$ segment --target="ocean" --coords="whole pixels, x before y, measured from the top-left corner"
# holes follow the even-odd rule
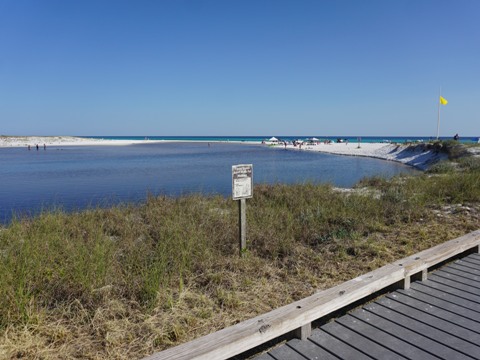
[[[124,146],[50,146],[46,150],[28,151],[24,148],[0,148],[0,223],[7,223],[15,216],[31,216],[48,209],[59,208],[69,211],[99,206],[103,207],[122,202],[138,203],[145,200],[148,194],[174,196],[193,193],[214,194],[230,197],[232,189],[231,168],[237,164],[253,164],[253,174],[254,184],[265,183],[330,183],[340,187],[350,187],[364,177],[376,175],[390,177],[399,174],[415,174],[419,171],[398,163],[369,158],[332,155],[313,152],[288,151],[281,148],[273,148],[260,145],[220,142],[211,143],[197,142],[167,142]],[[204,140],[219,141],[214,136]]]
[[[234,142],[257,142],[259,143],[272,137],[273,136],[88,136],[88,138],[123,140],[143,140],[147,138],[151,140],[168,140],[191,141]],[[335,142],[338,139],[347,140],[350,142],[355,142],[359,141],[369,143],[393,142],[398,143],[423,142],[426,141],[435,140],[435,138],[426,136],[423,137],[419,136],[399,137],[391,136],[307,136],[280,136],[274,135],[276,138],[288,141],[292,141],[298,139],[305,139],[315,137],[322,140],[331,140]],[[466,143],[477,143],[480,137],[472,136],[468,136],[466,137],[460,137],[459,141]],[[453,139],[453,135],[452,137],[440,137],[439,140],[449,140]]]

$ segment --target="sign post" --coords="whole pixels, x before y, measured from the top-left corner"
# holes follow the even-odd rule
[[[239,200],[239,246],[240,256],[244,255],[246,248],[246,198],[252,198],[253,194],[253,165],[251,164],[232,165],[232,196],[233,200]]]

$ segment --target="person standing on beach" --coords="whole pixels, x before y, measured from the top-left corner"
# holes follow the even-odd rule
[[[43,145],[44,150],[46,150],[46,144]]]
[[[37,143],[36,145],[36,149],[38,152],[39,148],[39,145]]]
[[[31,146],[29,144],[28,146],[28,150],[30,151],[31,150]]]

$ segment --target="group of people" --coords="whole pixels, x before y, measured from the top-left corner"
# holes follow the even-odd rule
[[[39,150],[39,146],[37,143],[35,146],[37,151]],[[46,144],[43,144],[43,149],[46,150]],[[31,150],[31,146],[29,145],[27,146],[28,150]]]

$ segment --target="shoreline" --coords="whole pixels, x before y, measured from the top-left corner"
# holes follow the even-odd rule
[[[325,144],[321,143],[316,145],[303,145],[301,149],[297,146],[289,145],[275,145],[275,147],[281,147],[287,150],[300,151],[311,151],[331,154],[333,155],[356,156],[366,157],[398,162],[425,171],[432,165],[440,161],[448,159],[448,154],[428,148],[421,143],[414,145],[375,143],[335,143]]]
[[[333,143],[327,144],[321,143],[314,145],[306,145],[298,146],[278,144],[268,144],[263,146],[269,146],[273,148],[294,151],[308,151],[324,153],[336,155],[369,157],[383,160],[399,162],[416,168],[422,170],[426,170],[430,166],[437,162],[448,158],[447,154],[431,149],[427,148],[421,144],[413,145],[374,143]],[[37,144],[42,148],[44,144],[48,147],[69,146],[123,146],[139,144],[171,143],[172,142],[198,142],[221,143],[229,143],[251,145],[263,145],[259,142],[249,141],[237,141],[177,140],[124,140],[108,139],[86,138],[70,136],[0,136],[0,148],[25,147],[26,149],[29,145],[33,147]]]

